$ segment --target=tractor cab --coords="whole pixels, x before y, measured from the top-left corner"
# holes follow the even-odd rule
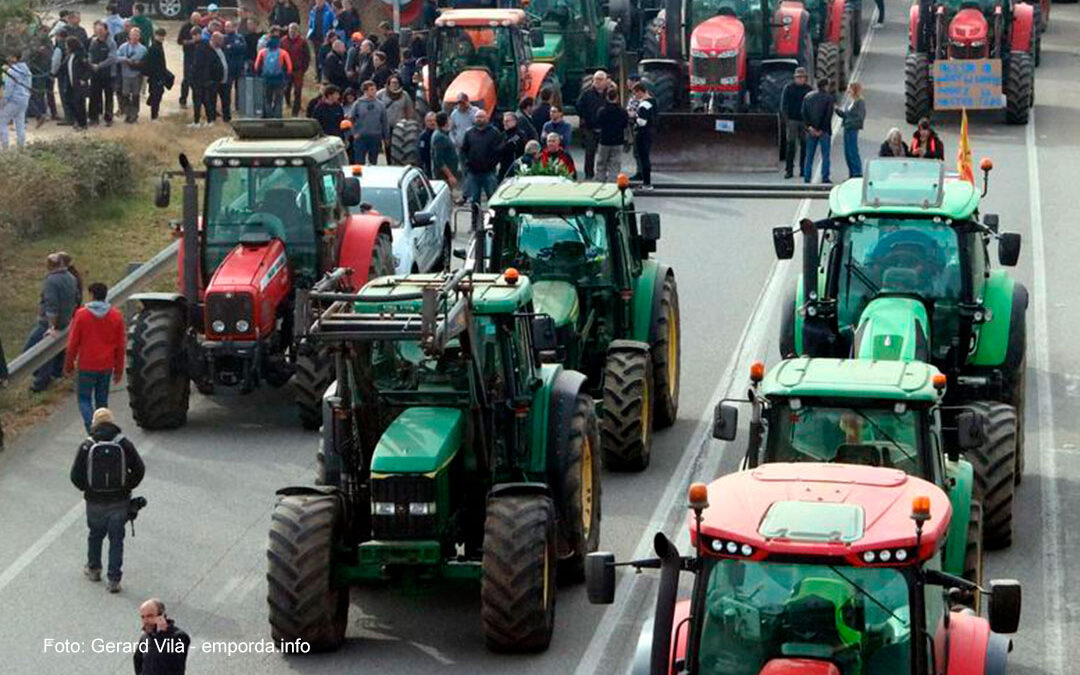
[[[836,464],[770,464],[691,486],[689,528],[693,556],[683,556],[662,533],[655,538],[657,558],[620,564],[662,570],[654,620],[645,626],[634,660],[634,672],[745,675],[778,675],[798,672],[819,675],[882,675],[968,672],[969,660],[945,657],[968,643],[979,673],[982,663],[1004,659],[1011,646],[1003,634],[1017,631],[1021,588],[1015,580],[990,582],[989,621],[967,610],[954,609],[952,597],[975,584],[941,571],[942,547],[953,516],[947,496],[933,484],[892,469]],[[607,603],[614,599],[616,565],[611,553],[591,554],[586,567],[590,602]],[[677,599],[681,571],[695,576],[691,597]]]

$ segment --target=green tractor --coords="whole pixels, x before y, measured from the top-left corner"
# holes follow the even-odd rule
[[[945,377],[934,366],[916,361],[874,361],[855,359],[801,358],[785,360],[765,374],[761,361],[751,365],[751,387],[748,393],[751,415],[744,469],[770,463],[845,463],[897,469],[937,485],[948,495],[953,514],[942,556],[942,570],[982,585],[982,508],[974,493],[973,465],[943,439],[942,403],[945,393]],[[714,413],[714,437],[731,442],[736,436],[739,408],[732,400],[719,402]],[[957,416],[959,448],[967,450],[980,444],[984,420],[977,414],[967,410]]]
[[[555,347],[551,318],[534,313],[531,281],[517,273],[479,274],[463,269],[453,274],[384,277],[369,283],[357,293],[312,293],[318,300],[332,303],[313,324],[308,338],[334,355],[339,376],[324,398],[324,424],[316,487],[289,487],[278,491],[269,538],[269,620],[274,641],[304,640],[317,650],[335,649],[344,641],[351,585],[410,585],[429,580],[479,581],[483,630],[487,645],[498,652],[538,651],[548,647],[554,624],[556,582],[583,578],[584,555],[596,549],[600,533],[599,432],[593,402],[586,392],[583,375],[537,359],[537,352]]]
[[[658,214],[635,212],[632,192],[615,184],[581,183],[544,177],[524,177],[504,183],[489,204],[490,212],[484,234],[485,268],[490,271],[512,267],[531,277],[536,310],[551,316],[556,326],[557,348],[544,356],[586,375],[588,391],[602,403],[601,428],[603,456],[609,469],[640,471],[649,465],[653,429],[671,426],[677,417],[680,369],[680,322],[678,293],[674,270],[650,258],[661,233]]]
[[[980,193],[972,183],[947,174],[943,163],[935,160],[881,159],[869,161],[864,179],[848,181],[831,190],[829,217],[818,222],[802,221],[803,245],[802,273],[782,307],[780,345],[781,357],[807,356],[931,362],[947,376],[948,386],[944,401],[945,428],[953,431],[957,412],[973,411],[987,418],[985,442],[964,452],[974,466],[976,485],[983,504],[985,542],[989,548],[1005,547],[1011,543],[1013,495],[1023,471],[1023,422],[1025,403],[1027,289],[1003,271],[989,267],[989,242],[996,239],[1000,264],[1013,267],[1020,253],[1020,234],[998,232],[998,216],[978,213]],[[772,231],[778,257],[789,258],[794,255],[794,235],[788,226]],[[992,167],[984,160],[984,173]]]

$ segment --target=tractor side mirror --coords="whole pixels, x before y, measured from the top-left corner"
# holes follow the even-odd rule
[[[155,191],[155,206],[159,208],[164,208],[169,207],[171,195],[171,188],[170,183],[167,177],[163,175]]]
[[[556,350],[558,346],[558,342],[554,320],[549,315],[536,315],[532,317],[531,326],[531,334],[533,349],[538,352],[548,352]]]
[[[458,247],[453,249],[452,254],[454,258],[465,261],[467,257],[467,253],[465,248]]]
[[[772,229],[774,250],[778,259],[785,260],[793,258],[795,249],[794,236],[794,231],[788,226],[779,226]]]
[[[998,236],[998,253],[999,263],[1003,266],[1015,266],[1019,258],[1021,246],[1021,235],[1018,233],[1005,233]]]
[[[412,215],[411,222],[413,227],[426,227],[431,225],[435,220],[434,216],[431,212],[421,211]]]
[[[539,28],[534,28],[529,31],[530,44],[532,48],[543,48],[545,45],[545,38],[543,30]]]
[[[714,408],[713,425],[713,437],[720,440],[731,441],[735,439],[738,425],[738,407],[733,404],[725,402],[721,402]]]
[[[996,234],[999,230],[999,214],[984,214],[982,221],[983,225],[987,227],[992,232]]]
[[[615,555],[608,552],[595,552],[587,554],[585,564],[586,587],[588,599],[591,604],[613,604],[616,583],[615,576]]]
[[[972,411],[961,411],[957,417],[957,438],[960,448],[967,450],[978,448],[985,442],[985,433],[986,417],[980,413]]]
[[[640,228],[641,236],[645,241],[654,242],[660,239],[661,233],[660,216],[656,213],[642,213],[640,219]]]
[[[355,207],[361,205],[361,187],[359,178],[352,176],[348,176],[343,178],[341,186],[341,197],[343,205],[347,207]]]
[[[991,630],[996,633],[1003,634],[1011,634],[1017,631],[1020,619],[1022,594],[1020,584],[1017,580],[990,580],[989,622]]]

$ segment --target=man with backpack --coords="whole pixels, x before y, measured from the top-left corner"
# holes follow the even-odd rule
[[[282,118],[282,104],[286,85],[293,71],[293,66],[289,53],[280,47],[280,31],[274,30],[265,47],[258,54],[255,64],[255,73],[262,77],[265,87],[265,95],[264,118]]]
[[[109,538],[107,577],[109,593],[118,593],[121,589],[123,546],[125,527],[131,505],[131,491],[139,485],[145,473],[145,466],[133,444],[122,434],[109,409],[101,408],[94,412],[89,436],[80,446],[70,472],[70,480],[84,495],[89,532],[87,562],[83,573],[90,581],[100,581],[102,568],[102,550],[105,537]]]

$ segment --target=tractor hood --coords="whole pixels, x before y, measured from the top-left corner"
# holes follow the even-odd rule
[[[711,54],[732,51],[742,51],[745,38],[745,28],[743,22],[734,16],[722,15],[710,18],[696,27],[691,34],[691,50],[706,52]]]
[[[565,325],[575,326],[579,317],[579,303],[576,288],[570,283],[563,281],[535,281],[533,285],[533,296],[534,306],[537,313],[546,314],[553,319],[557,327],[561,327]]]
[[[858,359],[930,361],[930,348],[928,334],[929,323],[926,308],[921,300],[908,296],[883,296],[871,301],[862,314],[855,335],[853,355]]]
[[[285,248],[281,241],[275,238],[265,242],[252,244],[244,243],[238,244],[224,259],[209,282],[206,292],[249,290],[262,294],[272,283],[288,285],[288,269]]]
[[[477,69],[463,71],[448,85],[443,96],[443,104],[444,108],[455,106],[459,93],[467,94],[471,103],[487,111],[490,115],[494,110],[497,99],[494,81],[486,70]]]
[[[534,62],[539,62],[554,63],[563,53],[564,36],[560,34],[548,32],[545,29],[544,46],[539,48],[535,47],[532,48],[532,58]]]
[[[973,8],[966,8],[958,11],[950,23],[948,28],[950,42],[954,44],[969,45],[974,42],[979,41],[986,42],[988,31],[988,24],[982,12]]]
[[[437,471],[450,461],[460,448],[464,431],[464,416],[461,410],[449,408],[425,407],[414,407],[405,410],[391,423],[378,441],[372,457],[371,470],[372,474],[399,473],[431,473]]]

